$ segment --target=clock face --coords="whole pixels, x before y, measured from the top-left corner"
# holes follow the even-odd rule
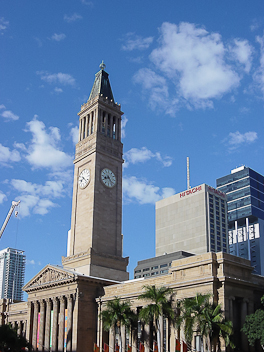
[[[87,169],[85,169],[80,173],[78,181],[80,188],[82,188],[82,189],[86,187],[89,183],[90,179],[90,171]]]
[[[114,187],[116,183],[116,179],[115,175],[110,169],[104,168],[101,173],[101,179],[105,186],[109,187],[110,188]]]

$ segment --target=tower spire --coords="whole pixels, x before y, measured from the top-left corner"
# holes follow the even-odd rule
[[[88,101],[89,101],[95,98],[96,96],[101,95],[104,97],[114,101],[114,99],[110,83],[108,76],[109,76],[105,69],[106,65],[102,59],[102,63],[98,66],[100,67],[100,71],[95,74],[95,79]]]

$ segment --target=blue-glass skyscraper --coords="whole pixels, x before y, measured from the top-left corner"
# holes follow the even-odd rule
[[[235,255],[251,260],[252,265],[255,273],[264,275],[264,176],[247,167],[244,166],[231,170],[231,174],[217,179],[217,189],[227,194],[229,234],[229,253]]]

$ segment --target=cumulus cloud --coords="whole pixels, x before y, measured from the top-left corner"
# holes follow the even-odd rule
[[[2,16],[0,19],[0,34],[4,34],[3,33],[7,28],[9,24],[9,21],[5,20],[4,16],[3,18]]]
[[[66,37],[67,36],[63,33],[60,34],[54,33],[51,38],[53,40],[58,42],[64,40]]]
[[[20,194],[18,198],[21,200],[19,214],[23,217],[28,216],[32,213],[42,215],[44,215],[48,213],[50,209],[57,206],[51,199],[63,197],[65,194],[64,185],[64,181],[46,181],[44,185],[28,182],[24,180],[18,179],[12,179],[9,184]]]
[[[252,63],[253,48],[249,43],[247,40],[242,40],[234,39],[234,44],[229,46],[229,50],[230,52],[237,61],[244,66],[244,68],[245,72],[249,73]]]
[[[2,103],[0,106],[0,110],[4,110],[0,115],[1,116],[7,121],[11,120],[15,120],[14,121],[19,119],[19,116],[15,114],[11,111],[10,110],[6,110],[6,108]]]
[[[75,22],[76,21],[82,19],[82,16],[76,13],[72,14],[74,15],[69,16],[65,14],[64,16],[64,20],[69,23]]]
[[[162,163],[164,167],[168,167],[172,165],[172,160],[171,158],[167,156],[163,158],[162,158],[160,153],[158,152],[154,153],[145,147],[140,148],[142,149],[133,148],[128,151],[129,152],[124,153],[124,157],[125,161],[124,167],[128,167],[129,163],[133,164],[142,163],[154,158]]]
[[[79,139],[79,130],[78,126],[74,126],[76,127],[72,127],[70,131],[70,135],[72,139],[74,145],[78,143]]]
[[[178,25],[172,23],[164,22],[160,29],[160,37],[157,43],[157,47],[152,51],[149,57],[150,59],[151,69],[147,67],[140,69],[134,76],[134,82],[142,85],[142,91],[149,96],[149,101],[150,107],[154,110],[161,108],[166,114],[175,115],[175,113],[180,107],[185,106],[189,108],[212,108],[215,99],[219,99],[224,95],[231,92],[240,85],[240,81],[245,73],[249,73],[252,65],[253,48],[247,40],[235,39],[231,42],[225,43],[219,33],[209,32],[204,28],[195,25],[191,23],[183,22]]]
[[[153,37],[148,37],[144,38],[134,34],[136,33],[128,33],[126,36],[125,43],[126,44],[122,45],[122,50],[127,51],[131,51],[136,49],[141,50],[147,49],[153,41]]]
[[[5,194],[0,190],[0,204],[4,202],[7,198]]]
[[[50,127],[47,132],[44,122],[40,121],[35,117],[33,120],[27,123],[27,131],[31,132],[33,136],[30,144],[28,148],[26,157],[27,161],[31,164],[33,168],[49,168],[53,170],[59,170],[68,167],[72,165],[72,157],[66,153],[61,150],[59,144],[61,138],[59,129],[55,127]]]
[[[220,35],[217,33],[208,33],[204,28],[199,28],[193,24],[189,23],[180,23],[179,26],[169,23],[163,23],[161,29],[160,46],[151,52],[151,59],[155,64],[163,73],[177,81],[177,85],[178,93],[185,99],[192,101],[194,105],[198,105],[203,102],[203,104],[210,99],[220,97],[239,84],[239,76],[226,62],[224,58],[225,52],[225,48]]]
[[[54,90],[55,93],[59,93],[58,94],[63,92],[63,90],[61,88],[55,87]]]
[[[20,153],[16,150],[11,150],[7,147],[3,146],[0,142],[0,163],[4,165],[6,165],[9,163],[13,162],[17,162],[21,160]]]
[[[178,98],[170,98],[169,95],[168,84],[165,78],[157,74],[152,70],[148,68],[142,68],[134,75],[133,79],[134,83],[142,84],[143,91],[147,92],[149,96],[149,105],[154,111],[158,107],[162,106],[166,113],[169,114],[174,115],[178,101]]]
[[[157,201],[161,199],[175,194],[175,190],[171,188],[165,188],[161,189],[154,185],[145,181],[132,176],[133,177],[123,177],[123,197],[125,202],[133,202],[131,201],[137,202],[140,204],[153,204]]]
[[[258,36],[257,35],[256,40],[260,45],[260,65],[257,71],[254,73],[253,78],[256,83],[262,92],[263,96],[264,96],[264,34],[262,37]]]
[[[128,118],[125,116],[122,117],[121,126],[121,138],[125,138],[126,135],[125,130],[126,125],[128,121]]]
[[[52,74],[45,71],[37,71],[37,74],[40,75],[41,79],[42,80],[50,84],[57,84],[74,86],[76,83],[75,79],[69,74],[58,72],[60,73],[56,73]]]
[[[230,132],[229,135],[227,139],[229,145],[229,149],[232,150],[236,149],[243,144],[243,145],[248,144],[250,144],[256,141],[258,137],[256,132],[250,131],[252,132],[240,133],[239,131],[233,132],[235,133]]]

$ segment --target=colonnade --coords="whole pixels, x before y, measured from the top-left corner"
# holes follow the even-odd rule
[[[143,343],[145,352],[152,352],[154,348],[154,342],[156,339],[152,336],[151,331],[153,331],[149,325],[138,322],[138,327],[137,332],[126,331],[125,326],[121,326],[121,336],[118,336],[112,327],[108,332],[103,331],[103,326],[102,321],[100,318],[100,313],[99,311],[98,319],[97,340],[97,344],[101,352],[103,351],[104,343],[107,343],[109,346],[109,352],[114,352],[116,343],[120,346],[120,338],[122,339],[122,346],[123,351],[119,350],[121,352],[127,351],[127,344],[132,347],[132,352],[139,352],[139,344]],[[175,351],[176,343],[176,338],[179,338],[180,332],[172,326],[167,318],[160,317],[160,321],[159,322],[161,327],[160,331],[161,335],[161,350],[165,352],[168,351]]]
[[[111,114],[101,109],[95,109],[95,110],[86,115],[81,117],[79,123],[79,142],[95,132],[98,131],[108,137],[112,138],[112,139],[121,141],[121,118],[117,116]]]
[[[67,351],[72,351],[72,336],[73,314],[73,304],[74,299],[73,295],[61,295],[63,296],[37,300],[28,302],[29,308],[29,315],[30,329],[27,329],[27,339],[32,343],[33,350],[44,351],[51,351],[58,352]]]

